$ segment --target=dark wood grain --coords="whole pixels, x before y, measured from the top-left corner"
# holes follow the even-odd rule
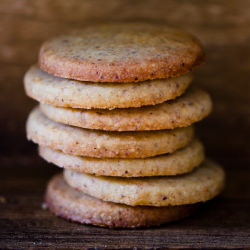
[[[0,146],[0,248],[21,249],[34,248],[117,249],[155,249],[168,247],[175,248],[250,248],[250,146],[250,83],[250,17],[249,12],[250,2],[246,0],[213,0],[209,1],[189,0],[136,0],[109,0],[105,1],[101,0],[74,0],[70,1],[52,0],[0,0]],[[44,193],[47,181],[58,169],[49,165],[38,158],[35,146],[25,140],[25,119],[35,102],[26,97],[23,90],[22,78],[28,67],[37,60],[38,48],[42,42],[52,36],[76,27],[98,21],[134,20],[134,19],[166,22],[192,32],[200,38],[206,52],[206,63],[196,70],[194,83],[203,87],[211,93],[214,103],[214,112],[197,126],[197,133],[204,142],[207,154],[225,167],[227,174],[227,187],[222,195],[209,203],[197,214],[187,219],[158,228],[131,230],[112,230],[72,223],[56,217],[48,211],[41,208]]]

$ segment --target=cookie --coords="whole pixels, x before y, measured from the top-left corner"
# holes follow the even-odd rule
[[[59,151],[56,151],[46,147],[39,147],[39,152],[40,156],[49,162],[61,167],[84,173],[106,176],[131,177],[156,176],[167,175],[173,175],[186,173],[192,171],[196,167],[201,164],[205,157],[203,145],[200,141],[194,139],[189,145],[182,149],[180,149],[172,154],[168,154],[149,158],[141,159],[103,159],[74,156],[65,154]]]
[[[40,108],[49,118],[55,121],[74,126],[91,129],[95,129],[113,131],[139,131],[152,130],[173,129],[179,127],[186,127],[206,117],[212,111],[212,101],[207,93],[197,88],[191,88],[182,96],[172,101],[162,103],[157,105],[138,108],[106,110],[95,110],[77,109],[56,107],[46,104],[41,104]]]
[[[49,119],[36,107],[31,113],[28,119],[26,128],[27,132],[27,137],[42,146],[50,147],[55,150],[60,150],[68,154],[101,158],[144,158],[167,153],[171,153],[178,149],[187,145],[192,139],[194,132],[193,127],[180,128],[173,130],[168,130],[139,132],[110,132],[73,127],[55,122]]]
[[[176,176],[152,177],[136,178],[102,177],[81,173],[67,169],[64,170],[64,175],[65,179],[69,185],[87,194],[106,201],[121,203],[133,206],[141,205],[154,206],[159,206],[180,205],[191,204],[200,202],[204,202],[214,197],[220,193],[224,185],[224,181],[225,177],[223,169],[218,165],[211,161],[207,160],[192,172],[187,174]]]
[[[135,207],[103,201],[87,195],[72,188],[63,180],[61,173],[52,178],[49,183],[47,189],[45,199],[46,204],[52,212],[61,217],[74,221],[86,224],[91,224],[99,226],[103,226],[113,228],[130,228],[141,227],[158,226],[165,223],[183,218],[196,211],[200,206],[200,204],[179,206],[155,207],[140,206]]]
[[[189,72],[203,61],[204,55],[199,41],[191,35],[181,30],[159,23],[157,24],[137,22],[124,23],[120,22],[114,22],[116,23],[102,24],[84,27],[80,30],[53,38],[42,45],[39,55],[39,63],[41,68],[51,74],[61,77],[84,81],[101,82],[133,82],[173,77]]]
[[[193,78],[192,73],[188,73],[181,76],[167,79],[147,81],[138,83],[124,83],[120,84],[112,83],[97,83],[81,82],[74,80],[56,77],[40,69],[36,66],[32,66],[25,75],[24,80],[26,94],[37,101],[50,104],[56,106],[91,109],[93,108],[104,109],[124,108],[135,107],[140,107],[144,105],[154,105],[169,100],[173,99],[183,94]]]

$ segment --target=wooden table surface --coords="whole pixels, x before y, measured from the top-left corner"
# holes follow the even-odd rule
[[[0,0],[0,104],[1,108],[0,119],[0,245],[0,249],[55,248],[123,249],[184,248],[250,248],[250,131],[250,17],[249,12],[250,2],[246,0],[197,1],[151,0],[143,1],[121,0],[105,2],[105,8],[100,7],[103,1],[97,0],[76,0],[72,1],[48,0]],[[56,217],[46,210],[42,209],[43,196],[48,179],[59,169],[42,161],[37,155],[36,146],[26,141],[24,125],[28,113],[35,102],[28,99],[24,94],[22,82],[23,75],[29,66],[36,61],[38,49],[42,41],[54,35],[70,29],[74,26],[78,27],[88,22],[108,20],[130,20],[133,19],[147,19],[171,23],[197,35],[203,44],[207,55],[206,63],[196,70],[194,83],[203,87],[211,93],[214,103],[214,112],[206,119],[197,125],[197,133],[206,146],[207,155],[224,166],[227,174],[227,186],[222,195],[210,202],[199,212],[189,218],[157,228],[130,230],[113,230],[72,223]]]

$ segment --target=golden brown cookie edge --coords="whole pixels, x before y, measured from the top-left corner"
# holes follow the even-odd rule
[[[103,206],[107,211],[107,218],[105,218],[105,212],[98,216],[94,213],[95,209],[91,211],[91,207],[89,210],[88,218],[84,217],[86,214],[79,215],[78,208],[74,209],[66,203],[72,203],[72,200],[69,199],[65,201],[59,196],[53,188],[54,183],[60,178],[62,179],[62,175],[60,174],[53,177],[50,181],[47,187],[45,198],[45,202],[50,211],[59,216],[72,221],[77,222],[84,224],[91,224],[97,226],[113,228],[133,228],[142,227],[159,226],[166,223],[182,219],[190,215],[199,209],[201,205],[200,203],[189,205],[178,206],[172,207],[148,207],[144,206],[132,207],[125,205],[117,204],[103,201],[87,196],[96,201],[98,206]],[[79,192],[68,186],[69,192]]]

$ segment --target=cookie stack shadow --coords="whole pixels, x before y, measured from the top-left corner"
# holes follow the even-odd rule
[[[25,89],[28,96],[40,102],[39,106],[32,111],[27,121],[27,137],[39,145],[39,153],[42,158],[64,169],[63,173],[52,178],[48,184],[45,201],[50,210],[59,216],[78,222],[102,226],[128,228],[154,226],[186,217],[198,209],[201,203],[208,201],[220,193],[223,188],[225,178],[223,169],[213,161],[206,159],[202,143],[195,136],[193,124],[203,119],[211,112],[212,104],[210,97],[206,92],[192,85],[193,75],[191,71],[203,61],[203,51],[198,41],[190,35],[182,31],[164,26],[145,23],[120,23],[87,27],[79,31],[57,37],[44,43],[40,49],[39,64],[31,67],[24,77]]]

